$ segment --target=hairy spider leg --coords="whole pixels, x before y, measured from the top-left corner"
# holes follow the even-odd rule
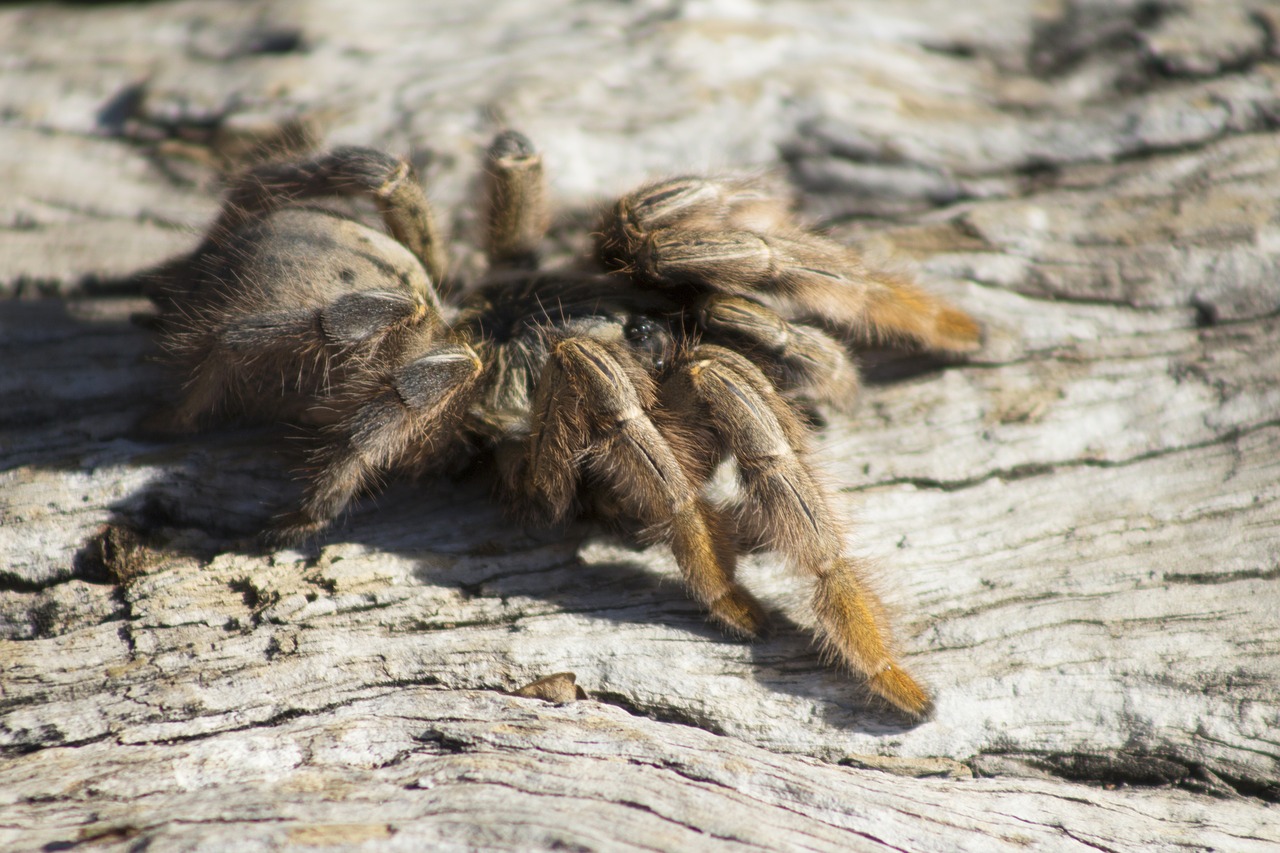
[[[597,238],[597,252],[606,266],[631,272],[650,285],[696,283],[743,296],[758,290],[778,296],[789,318],[800,316],[832,324],[843,332],[875,341],[898,342],[907,341],[936,350],[971,353],[980,344],[981,332],[974,320],[920,288],[906,276],[867,268],[859,255],[843,245],[800,227],[791,217],[783,200],[772,195],[758,180],[686,177],[651,183],[619,200]]]
[[[768,380],[748,359],[722,346],[702,345],[690,351],[676,381],[668,384],[676,405],[688,409],[698,406],[715,426],[725,449],[737,459],[742,493],[740,520],[745,529],[765,545],[786,554],[795,566],[816,579],[812,603],[829,650],[853,669],[865,676],[871,690],[911,716],[921,718],[931,713],[931,699],[898,662],[891,648],[890,628],[881,603],[865,581],[865,565],[845,554],[841,528],[829,506],[827,497],[805,460],[805,429]]]
[[[810,320],[862,340],[915,343],[934,350],[970,352],[979,346],[981,333],[976,321],[899,275],[868,269],[855,252],[837,243],[805,232],[689,231],[675,227],[651,233],[636,254],[636,271],[641,280],[655,285],[693,285],[766,302],[788,318]]]
[[[715,340],[727,340],[750,357],[789,396],[803,401],[822,403],[842,411],[849,411],[856,401],[860,386],[859,371],[842,343],[817,328],[788,322],[775,311],[753,300],[721,293],[711,293],[701,299],[696,308],[699,326]]]
[[[526,470],[529,495],[548,504],[555,518],[569,513],[583,467],[615,500],[621,511],[658,531],[670,546],[690,592],[724,628],[740,636],[757,636],[767,620],[758,602],[734,578],[737,557],[727,524],[703,498],[683,462],[694,454],[674,435],[662,431],[649,414],[658,396],[652,379],[620,346],[583,336],[565,338],[553,344],[536,396]]]
[[[493,140],[486,154],[486,197],[488,201],[486,237],[486,251],[491,269],[506,268],[536,269],[539,261],[539,245],[547,230],[550,216],[542,158],[528,138],[513,129],[501,133]]]
[[[423,329],[417,345],[406,351],[395,366],[350,381],[333,397],[332,404],[342,417],[322,431],[324,442],[311,461],[313,471],[301,509],[280,519],[271,535],[277,542],[295,542],[326,527],[376,476],[407,458],[426,459],[436,456],[455,438],[457,426],[483,371],[482,362],[470,346],[453,340],[435,340],[431,329]]]
[[[651,232],[674,227],[690,232],[717,231],[730,227],[751,230],[768,230],[788,223],[786,205],[750,179],[720,179],[701,176],[683,176],[649,183],[617,201],[597,237],[598,255],[606,267],[612,269],[627,269],[646,238]]]
[[[880,342],[895,343],[904,339],[935,351],[969,353],[978,350],[982,339],[981,328],[973,318],[918,286],[908,277],[884,270],[864,270],[867,293],[864,309],[865,325],[871,337]]]

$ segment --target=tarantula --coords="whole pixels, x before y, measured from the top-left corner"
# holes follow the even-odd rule
[[[436,469],[459,452],[487,451],[496,462],[500,492],[513,509],[551,524],[587,510],[670,545],[691,594],[730,633],[752,638],[766,626],[762,605],[734,578],[737,555],[754,547],[777,550],[814,582],[813,603],[828,650],[865,678],[871,690],[915,718],[929,714],[931,697],[895,660],[883,608],[866,583],[863,563],[845,553],[844,530],[806,459],[809,429],[800,411],[816,403],[848,405],[859,379],[845,344],[870,339],[901,339],[941,351],[968,352],[980,341],[976,323],[901,277],[867,269],[852,250],[798,226],[778,199],[752,180],[693,177],[651,183],[624,197],[603,217],[592,260],[554,270],[538,270],[539,247],[549,220],[541,159],[525,136],[509,131],[498,135],[486,155],[488,274],[445,303],[437,293],[446,276],[446,256],[421,187],[408,163],[374,150],[344,147],[311,159],[263,165],[234,183],[213,226],[197,249],[162,276],[153,288],[162,348],[188,375],[183,396],[165,423],[170,430],[192,431],[211,415],[235,415],[311,424],[318,435],[302,505],[275,526],[276,540],[295,541],[322,529],[384,471]],[[391,236],[306,201],[341,195],[367,196],[375,202]],[[725,506],[703,494],[717,466],[732,457],[741,488]]]

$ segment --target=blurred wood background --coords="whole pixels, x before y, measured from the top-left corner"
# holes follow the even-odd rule
[[[0,846],[15,850],[359,847],[537,849],[1269,850],[1280,841],[1280,51],[1280,6],[1248,0],[867,2],[515,2],[188,2],[0,6],[0,743]],[[191,246],[216,209],[223,175],[267,153],[307,144],[372,144],[413,158],[454,237],[455,264],[474,269],[478,154],[498,128],[521,128],[545,151],[561,216],[553,235],[562,254],[579,253],[600,202],[656,175],[702,170],[765,169],[793,188],[802,215],[837,238],[907,267],[984,322],[986,347],[964,363],[872,359],[858,411],[829,419],[817,455],[844,511],[857,520],[850,548],[875,560],[911,666],[939,695],[936,719],[908,727],[815,653],[805,586],[767,555],[747,560],[743,578],[775,614],[776,632],[755,645],[724,638],[684,594],[667,551],[633,549],[590,526],[523,531],[501,516],[484,479],[395,484],[313,547],[261,555],[250,544],[267,519],[297,498],[287,431],[230,428],[167,443],[139,438],[134,423],[173,395],[146,333],[128,318],[146,307],[130,277]],[[573,671],[588,700],[558,704],[509,693],[558,671]]]

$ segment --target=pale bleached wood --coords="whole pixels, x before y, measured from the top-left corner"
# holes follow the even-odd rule
[[[988,3],[777,3],[758,7],[487,4],[483,15],[444,4],[176,3],[100,7],[8,6],[0,15],[6,86],[0,87],[0,291],[27,297],[0,306],[0,847],[38,850],[87,840],[104,847],[337,847],[974,849],[1265,849],[1274,843],[1280,767],[1280,166],[1272,124],[1280,106],[1273,10],[1242,3],[1190,3],[1158,13],[1130,5]],[[485,479],[394,485],[313,548],[262,555],[253,537],[297,496],[288,431],[228,428],[163,444],[137,436],[132,426],[174,390],[130,314],[148,308],[138,297],[100,291],[190,245],[217,208],[218,170],[279,128],[301,120],[327,143],[377,144],[414,157],[457,239],[455,262],[472,266],[476,156],[496,127],[519,126],[545,149],[563,219],[553,236],[562,255],[581,250],[594,203],[656,173],[743,167],[770,170],[797,190],[799,207],[841,239],[912,269],[984,322],[988,340],[974,359],[948,365],[867,357],[869,381],[855,413],[831,416],[814,453],[852,526],[850,548],[873,559],[910,663],[938,692],[937,718],[909,728],[817,656],[804,586],[768,554],[747,559],[742,576],[775,613],[776,634],[754,645],[724,639],[682,591],[669,553],[629,548],[588,525],[522,531],[501,516]],[[502,694],[557,671],[572,671],[593,700],[557,707]]]
[[[39,798],[7,806],[10,816],[34,828],[19,838],[31,846],[89,841],[122,848],[142,840],[160,848],[210,846],[249,849],[325,846],[407,849],[655,849],[998,850],[1173,849],[1187,844],[1187,825],[1196,825],[1195,844],[1240,851],[1263,851],[1280,840],[1265,811],[1243,800],[1216,801],[1183,792],[1109,791],[1029,779],[917,779],[850,769],[768,751],[692,728],[650,721],[593,701],[560,706],[478,692],[389,685],[372,696],[266,727],[244,727],[169,745],[163,769],[157,768],[152,747],[101,743],[34,753],[4,778]]]

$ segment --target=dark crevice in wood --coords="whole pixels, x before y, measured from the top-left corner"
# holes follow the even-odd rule
[[[1272,804],[1280,803],[1280,784],[1273,780],[1247,779],[1225,775],[1221,770],[1214,772],[1198,763],[1179,756],[1121,749],[1109,752],[1049,753],[1009,753],[983,752],[975,763],[982,776],[982,756],[994,756],[1019,762],[1069,781],[1112,789],[1119,787],[1158,788],[1174,787],[1215,797],[1246,796]],[[995,775],[1009,775],[1007,771]]]
[[[690,713],[687,709],[672,705],[642,703],[622,694],[607,690],[594,690],[591,695],[593,699],[618,707],[632,715],[666,723],[672,723],[689,726],[720,735],[725,734],[713,719]]]

